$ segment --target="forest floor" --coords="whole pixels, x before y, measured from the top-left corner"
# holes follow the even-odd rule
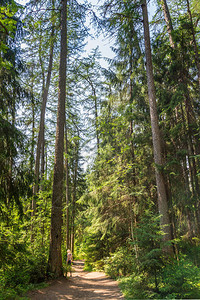
[[[120,299],[124,299],[118,287],[117,282],[109,278],[102,272],[89,272],[83,271],[84,263],[83,261],[74,261],[73,268],[72,277],[68,278],[63,277],[59,279],[52,281],[48,287],[34,291],[29,292],[26,296],[30,299],[37,300],[50,300],[57,299],[62,300],[69,299],[73,299],[90,300],[88,299],[98,300],[105,299],[103,300],[111,299],[116,300]]]

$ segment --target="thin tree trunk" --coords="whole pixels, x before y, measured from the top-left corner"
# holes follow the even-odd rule
[[[94,98],[95,112],[95,125],[96,129],[97,145],[97,151],[99,154],[99,137],[98,122],[98,115],[97,100],[96,91],[94,87],[93,89]]]
[[[189,209],[189,204],[188,200],[190,199],[190,192],[189,187],[188,172],[187,168],[186,159],[183,159],[182,164],[182,170],[184,182],[185,188],[186,198],[187,200],[185,208],[186,215],[187,219],[187,223],[188,227],[189,237],[192,238],[194,237],[194,232],[192,223],[191,218],[191,211]]]
[[[169,35],[170,44],[172,48],[175,48],[175,43],[174,43],[172,35],[173,29],[172,23],[168,7],[166,0],[161,0],[161,3],[164,14],[165,21],[167,26],[167,31]]]
[[[200,63],[198,47],[196,40],[194,27],[193,25],[193,21],[191,12],[190,7],[189,0],[187,0],[187,7],[190,20],[191,26],[191,28],[193,40],[195,55],[195,60],[197,68],[198,74],[199,90],[199,94],[200,92]]]
[[[137,225],[137,217],[134,211],[134,208],[136,204],[137,199],[136,196],[134,196],[130,195],[130,219],[131,237],[134,242],[138,241],[137,240],[137,236],[134,236],[134,229]],[[131,157],[132,167],[131,180],[133,187],[134,189],[136,185],[136,171],[134,166],[135,160],[134,144],[133,135],[133,121],[131,118],[130,123],[130,129],[131,149]],[[133,35],[131,35],[130,38],[131,51],[130,56],[129,62],[130,64],[130,100],[129,100],[131,108],[131,117],[133,113],[132,109],[133,99],[133,81],[132,77],[133,67],[133,49],[132,47],[133,43],[132,38],[133,40]],[[138,258],[138,248],[136,243],[134,243],[134,247],[136,259]],[[132,30],[132,33],[135,34],[134,30]],[[133,25],[132,28],[133,29]]]
[[[40,161],[42,149],[42,145],[44,148],[44,134],[45,116],[46,106],[51,77],[53,60],[54,42],[54,22],[52,23],[51,40],[50,51],[49,58],[49,62],[47,74],[46,83],[43,89],[42,100],[42,104],[40,118],[40,123],[38,137],[36,153],[35,168],[35,182],[33,188],[32,212],[33,217],[34,216],[36,211],[36,194],[38,193],[39,189],[39,181],[40,165]],[[42,64],[41,67],[42,69]]]
[[[186,118],[188,121],[188,114],[185,112],[184,112],[182,104],[181,105],[181,113],[183,126],[185,138],[187,142],[188,153],[187,156],[183,162],[184,172],[186,174],[188,173],[187,170],[187,166],[189,167],[189,179],[188,176],[186,176],[184,177],[187,183],[188,187],[187,192],[188,190],[188,194],[191,190],[192,198],[196,195],[195,194],[194,179],[192,167],[191,162],[189,158],[189,155],[191,155],[190,148],[190,138],[188,141],[187,134],[186,123],[185,116],[186,114]],[[195,209],[194,214],[194,218],[195,222],[194,223],[194,227],[196,231],[196,233],[199,232],[198,223],[199,225],[199,219],[197,209]],[[189,226],[191,225],[189,224],[188,224]],[[190,120],[190,117],[189,118]]]
[[[192,136],[193,134],[191,131],[191,125],[196,123],[195,115],[193,109],[192,102],[187,84],[188,73],[186,69],[183,69],[182,73],[181,74],[181,80],[183,83],[185,87],[185,93],[184,91],[185,101],[186,116],[188,131],[188,138],[187,136],[188,144],[188,149],[189,153],[192,158],[192,166],[189,160],[189,164],[191,181],[192,188],[196,195],[197,200],[198,199],[200,190],[197,176],[196,167],[196,163],[194,157],[195,152],[194,151],[194,147],[196,147],[196,145],[193,146]],[[173,28],[169,11],[166,0],[161,0],[161,2],[169,35],[170,45],[174,48],[176,48],[176,45],[174,43],[172,32],[173,32]],[[199,61],[198,48],[196,42],[194,29],[193,24],[192,17],[189,5],[189,1],[187,0],[187,5],[188,13],[190,18],[192,33],[195,52],[195,58],[198,71],[199,86],[200,88],[200,65]],[[196,213],[195,211],[198,224],[197,228],[199,232],[200,213],[200,209],[198,203],[196,203],[197,210]],[[195,191],[194,188],[194,181],[195,183]],[[196,141],[196,144],[198,144],[198,141]],[[183,64],[184,66],[184,61]]]
[[[98,123],[98,108],[97,101],[96,90],[91,79],[88,76],[88,79],[86,79],[90,85],[92,90],[94,100],[95,116],[95,129],[96,133],[97,147],[97,153],[99,153],[99,138]]]
[[[97,153],[99,153],[99,138],[98,123],[98,113],[97,100],[96,91],[94,87],[93,88],[93,92],[95,104],[95,123],[96,131],[97,147]]]
[[[57,122],[56,133],[55,156],[54,172],[53,185],[52,206],[51,213],[51,227],[50,246],[48,266],[48,271],[54,274],[55,277],[59,277],[63,274],[62,267],[61,242],[62,244],[61,226],[62,228],[62,214],[63,192],[63,176],[64,166],[63,162],[64,142],[65,109],[66,89],[66,68],[67,46],[67,1],[65,0],[61,0],[61,46],[60,55],[59,78],[59,88],[58,103]]]
[[[191,125],[196,123],[195,117],[192,105],[192,101],[190,97],[189,91],[187,85],[187,72],[184,68],[181,75],[181,80],[186,88],[184,93],[185,99],[186,116],[187,118],[188,136],[187,141],[188,139],[188,152],[189,150],[191,156],[194,157],[194,149],[192,139]],[[176,44],[175,46],[172,33],[173,32],[173,28],[169,11],[166,0],[161,0],[161,2],[164,14],[165,20],[167,25],[167,29],[169,34],[170,45],[174,48],[176,48]],[[196,191],[196,195],[198,199],[199,193],[199,186],[198,179],[196,175],[196,163],[194,158],[192,158],[192,166],[189,160],[189,164],[191,180],[191,184],[194,193],[194,181],[195,183]],[[200,75],[200,68],[199,61],[197,44],[196,43],[195,34],[193,26],[192,16],[190,11],[189,4],[188,0],[187,1],[187,5],[188,11],[190,18],[193,37],[193,41],[195,49],[195,54],[196,62],[198,70],[198,74]],[[199,215],[199,207],[196,213],[197,220],[200,220]],[[200,76],[198,77],[200,80]],[[197,206],[198,208],[198,204],[196,204]],[[199,226],[198,224],[197,229]],[[184,61],[183,64],[184,66]],[[194,172],[194,177],[193,175]]]
[[[45,140],[43,137],[43,142],[41,146],[41,151],[42,149],[41,154],[41,175],[42,181],[43,183],[45,171]],[[41,189],[43,190],[43,185],[42,183]]]
[[[77,181],[78,163],[78,158],[79,146],[79,142],[76,142],[76,149],[75,160],[74,175],[73,186],[72,203],[72,230],[71,235],[72,233],[71,244],[72,254],[74,254],[74,250],[75,234],[75,222],[76,204],[76,193]]]
[[[34,162],[34,152],[35,136],[35,109],[34,104],[33,87],[33,79],[32,77],[31,84],[31,101],[32,117],[32,131],[31,136],[32,134],[31,139],[31,149],[30,166],[31,174],[33,174]],[[33,75],[33,67],[32,65],[32,70],[31,75]]]
[[[32,118],[32,128],[31,145],[31,153],[30,164],[31,172],[33,175],[34,161],[34,154],[35,136],[35,106],[33,92],[33,79],[32,77],[31,86],[31,100]],[[35,211],[35,202],[36,204],[35,198],[33,201],[34,196],[32,192],[32,200],[31,205],[32,211],[31,210],[31,215],[32,217]],[[33,232],[34,228],[33,219],[31,221],[31,240],[32,242],[34,238],[34,234]],[[32,68],[32,76],[33,74],[33,66]]]
[[[69,201],[70,197],[69,188],[69,174],[68,157],[68,139],[67,132],[66,119],[65,122],[65,150],[66,156],[65,160],[66,178],[66,246],[68,250],[70,247],[70,241],[69,224]]]
[[[165,185],[163,171],[162,173],[163,162],[160,133],[158,120],[155,89],[153,73],[153,67],[152,62],[150,41],[148,17],[146,0],[144,0],[142,4],[143,18],[144,34],[145,44],[146,62],[148,90],[149,102],[150,110],[151,124],[153,144],[155,167],[156,178],[158,198],[158,207],[160,215],[160,221],[161,227],[164,233],[163,238],[164,241],[170,241],[171,239],[170,221],[169,217],[167,197],[166,189]],[[172,253],[172,247],[166,246],[163,250],[167,252]]]
[[[195,203],[194,203],[196,207],[195,212],[197,220],[197,230],[199,236],[200,234],[199,226],[200,224],[200,214],[199,203],[198,199],[200,194],[200,189],[198,180],[196,162],[194,157],[195,155],[192,136],[194,134],[192,130],[191,125],[195,123],[195,119],[190,97],[189,95],[189,91],[187,90],[185,94],[185,105],[187,121],[187,125],[188,133],[187,137],[188,147],[189,157],[188,159],[189,163],[192,182],[193,192],[195,196]]]

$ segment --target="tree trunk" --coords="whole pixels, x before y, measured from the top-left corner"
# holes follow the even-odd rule
[[[97,100],[96,91],[94,87],[93,86],[92,84],[93,93],[95,104],[95,127],[96,131],[97,147],[97,153],[99,153],[99,137],[98,122],[98,113]]]
[[[69,201],[70,197],[69,188],[69,174],[68,157],[68,142],[67,131],[66,120],[65,123],[65,147],[66,157],[65,161],[66,179],[66,246],[68,250],[70,247],[70,238],[69,221]]]
[[[99,137],[98,122],[98,106],[97,99],[96,90],[91,79],[88,77],[87,81],[91,87],[94,101],[95,117],[95,129],[96,133],[97,149],[97,153],[99,153]]]
[[[161,0],[161,3],[164,14],[165,21],[167,26],[167,31],[169,35],[170,44],[172,48],[175,48],[175,46],[172,35],[173,29],[172,23],[168,7],[166,0]]]
[[[32,117],[32,124],[31,141],[31,151],[30,162],[30,166],[31,174],[33,174],[34,168],[34,152],[35,136],[35,108],[33,92],[33,79],[32,77],[31,84],[31,101]],[[33,65],[31,71],[32,71],[31,74],[33,77]]]
[[[196,121],[192,103],[192,99],[191,99],[189,90],[187,84],[188,72],[184,67],[181,76],[181,81],[185,87],[184,97],[185,95],[185,101],[186,119],[187,123],[188,133],[186,137],[188,142],[188,151],[192,159],[192,165],[189,160],[189,165],[191,181],[192,188],[194,194],[194,184],[195,182],[196,200],[199,196],[199,190],[200,190],[197,176],[196,167],[196,163],[194,157],[195,153],[194,149],[198,143],[197,137],[193,138],[196,140],[196,145],[193,143],[192,138],[193,135],[198,133],[197,131],[193,132],[191,126],[195,125]],[[173,28],[170,15],[166,1],[167,0],[161,0],[161,2],[169,35],[170,45],[174,48],[176,47],[174,43],[172,34]],[[193,39],[195,54],[195,59],[198,71],[199,86],[200,88],[200,65],[199,61],[198,48],[196,43],[195,34],[195,30],[194,32],[192,17],[189,5],[189,1],[187,0],[187,6],[188,12],[190,19]],[[196,204],[197,209],[196,213],[195,211],[198,222],[197,228],[199,228],[200,216],[199,218],[200,212],[200,208],[197,202]],[[183,64],[184,66],[184,61]]]
[[[72,221],[71,244],[72,254],[74,254],[74,250],[75,234],[75,222],[76,204],[76,193],[77,181],[78,163],[78,158],[79,146],[79,142],[76,141],[76,145],[75,162],[74,173],[73,186],[72,203]]]
[[[200,65],[199,52],[197,42],[196,43],[195,31],[194,29],[192,16],[190,8],[189,0],[187,0],[187,6],[189,17],[190,18],[191,28],[193,40],[195,55],[195,60],[197,68],[198,74],[199,90],[199,94],[200,92]]]
[[[33,188],[32,212],[33,217],[34,216],[36,211],[36,194],[38,193],[39,189],[39,181],[40,165],[40,161],[42,149],[43,146],[44,148],[44,136],[45,116],[46,106],[48,94],[50,83],[52,68],[53,61],[54,41],[54,21],[52,24],[51,39],[51,41],[49,59],[49,63],[48,67],[46,83],[43,88],[42,99],[42,104],[40,118],[40,123],[38,137],[36,153],[35,168],[34,175],[35,173],[35,182]],[[43,69],[42,64],[41,67]]]
[[[156,180],[158,197],[158,207],[160,215],[160,221],[161,227],[164,233],[163,238],[164,241],[170,241],[171,239],[170,221],[169,217],[167,197],[166,189],[165,185],[163,171],[162,173],[163,162],[160,133],[158,120],[155,89],[153,73],[153,67],[152,62],[150,41],[148,17],[146,0],[144,0],[142,4],[143,18],[144,34],[145,44],[146,62],[146,66],[148,89],[148,93],[150,109],[151,124],[153,144],[155,167]],[[171,253],[172,251],[172,247],[165,246],[164,251]]]
[[[35,106],[33,92],[33,79],[32,77],[31,86],[31,100],[32,118],[32,125],[31,142],[31,153],[30,164],[31,174],[33,174],[34,164],[34,154],[35,136]],[[31,214],[31,216],[33,216],[33,212],[35,212],[35,205],[36,201],[34,200],[33,199],[33,194],[32,192],[32,203],[30,203],[32,209]],[[32,242],[34,238],[34,234],[33,232],[34,228],[33,219],[31,221],[31,240]],[[33,77],[33,65],[32,68],[32,74],[31,74]]]
[[[69,148],[68,141],[68,134],[67,121],[65,117],[65,149],[66,157],[65,161],[66,177],[66,217],[66,247],[67,249],[71,249],[70,232],[70,213],[69,209],[70,201],[70,195],[69,178],[69,174],[68,155],[68,146]],[[68,31],[68,25],[66,28],[67,41],[66,39],[67,46],[66,44],[67,49],[66,50],[67,54],[66,61],[66,66],[67,68],[68,58],[68,34],[67,29]],[[67,7],[66,18],[67,19],[68,19],[68,9]],[[66,99],[67,103],[67,107],[68,106],[68,102]],[[66,0],[67,4],[68,6],[68,4],[67,0]],[[67,22],[67,20],[65,21]]]
[[[51,227],[50,246],[48,266],[48,271],[54,274],[54,277],[58,277],[63,274],[62,269],[62,262],[61,247],[62,237],[61,232],[62,220],[63,186],[63,174],[64,166],[63,162],[64,142],[65,109],[66,89],[66,68],[67,46],[67,28],[66,24],[67,20],[67,0],[61,0],[61,48],[60,55],[59,78],[59,88],[58,103],[57,122],[56,133],[55,156],[54,172],[53,185],[52,206],[51,215]]]
[[[45,139],[43,136],[43,142],[41,146],[42,151],[41,152],[41,173],[42,183],[41,190],[43,190],[44,186],[43,188],[43,183],[45,171]]]

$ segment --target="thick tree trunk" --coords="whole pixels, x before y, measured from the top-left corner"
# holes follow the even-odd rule
[[[58,103],[57,122],[56,133],[55,156],[54,174],[53,183],[52,208],[51,213],[51,229],[50,246],[48,266],[48,271],[54,274],[54,277],[58,277],[63,274],[62,269],[62,262],[61,247],[62,237],[61,232],[62,220],[63,186],[63,176],[64,166],[63,162],[64,142],[65,109],[66,89],[66,68],[67,46],[67,28],[66,24],[67,20],[67,0],[61,0],[61,48],[60,55],[59,78],[59,88]]]
[[[163,171],[162,173],[163,162],[160,133],[158,121],[155,86],[154,83],[153,70],[150,41],[148,16],[146,0],[144,0],[142,4],[143,18],[144,33],[145,43],[146,63],[148,88],[148,93],[150,109],[151,124],[153,144],[155,167],[156,178],[158,198],[158,207],[160,215],[160,221],[161,227],[164,233],[163,238],[164,241],[170,241],[171,239],[170,221],[169,216],[168,207],[167,196],[164,178]],[[172,247],[165,247],[165,252],[172,252]]]

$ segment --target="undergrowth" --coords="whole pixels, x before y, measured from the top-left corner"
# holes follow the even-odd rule
[[[140,274],[134,274],[123,277],[119,279],[119,285],[126,299],[200,299],[200,269],[191,262],[188,258],[182,257],[179,261],[173,260],[165,266],[163,268],[158,275],[158,286],[156,289],[154,282],[154,274],[151,274],[143,272]]]

